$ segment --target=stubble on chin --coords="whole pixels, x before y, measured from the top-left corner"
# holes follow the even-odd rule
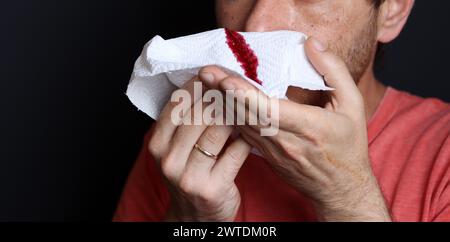
[[[377,9],[372,10],[371,15],[366,24],[362,25],[358,29],[354,29],[345,34],[341,35],[334,43],[330,43],[330,48],[332,52],[343,59],[356,83],[358,83],[363,75],[371,65],[374,60],[377,43],[376,39],[377,33]]]

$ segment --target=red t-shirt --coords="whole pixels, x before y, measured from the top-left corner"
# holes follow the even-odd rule
[[[435,99],[423,99],[388,87],[386,94],[368,126],[370,156],[374,173],[378,180],[394,220],[399,221],[450,221],[450,105]],[[242,199],[236,221],[316,221],[315,213],[309,201],[299,193],[281,180],[260,156],[250,155],[241,170],[236,180]],[[148,135],[147,133],[143,147],[126,185],[115,216],[114,221],[163,221],[170,202],[170,197],[158,167],[147,150]]]

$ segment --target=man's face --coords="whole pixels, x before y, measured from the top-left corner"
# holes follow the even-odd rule
[[[358,82],[373,60],[376,47],[377,26],[376,28],[377,11],[368,0],[216,0],[216,13],[219,26],[239,31],[252,32],[262,32],[278,30],[292,30],[302,32],[308,35],[313,36],[328,44],[331,50],[341,57],[346,63],[356,82]]]

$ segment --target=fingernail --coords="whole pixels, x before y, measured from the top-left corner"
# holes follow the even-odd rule
[[[207,83],[208,84],[213,84],[215,79],[214,75],[210,73],[206,72],[204,72],[199,74],[200,79]]]
[[[320,52],[323,52],[327,50],[327,46],[321,42],[317,39],[315,38],[311,38],[312,43],[316,50]]]

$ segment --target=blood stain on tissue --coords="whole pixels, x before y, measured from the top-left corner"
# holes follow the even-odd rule
[[[259,80],[257,70],[259,65],[258,58],[245,39],[240,33],[225,28],[227,42],[226,42],[238,61],[241,65],[245,72],[246,76],[261,85],[263,81]]]

